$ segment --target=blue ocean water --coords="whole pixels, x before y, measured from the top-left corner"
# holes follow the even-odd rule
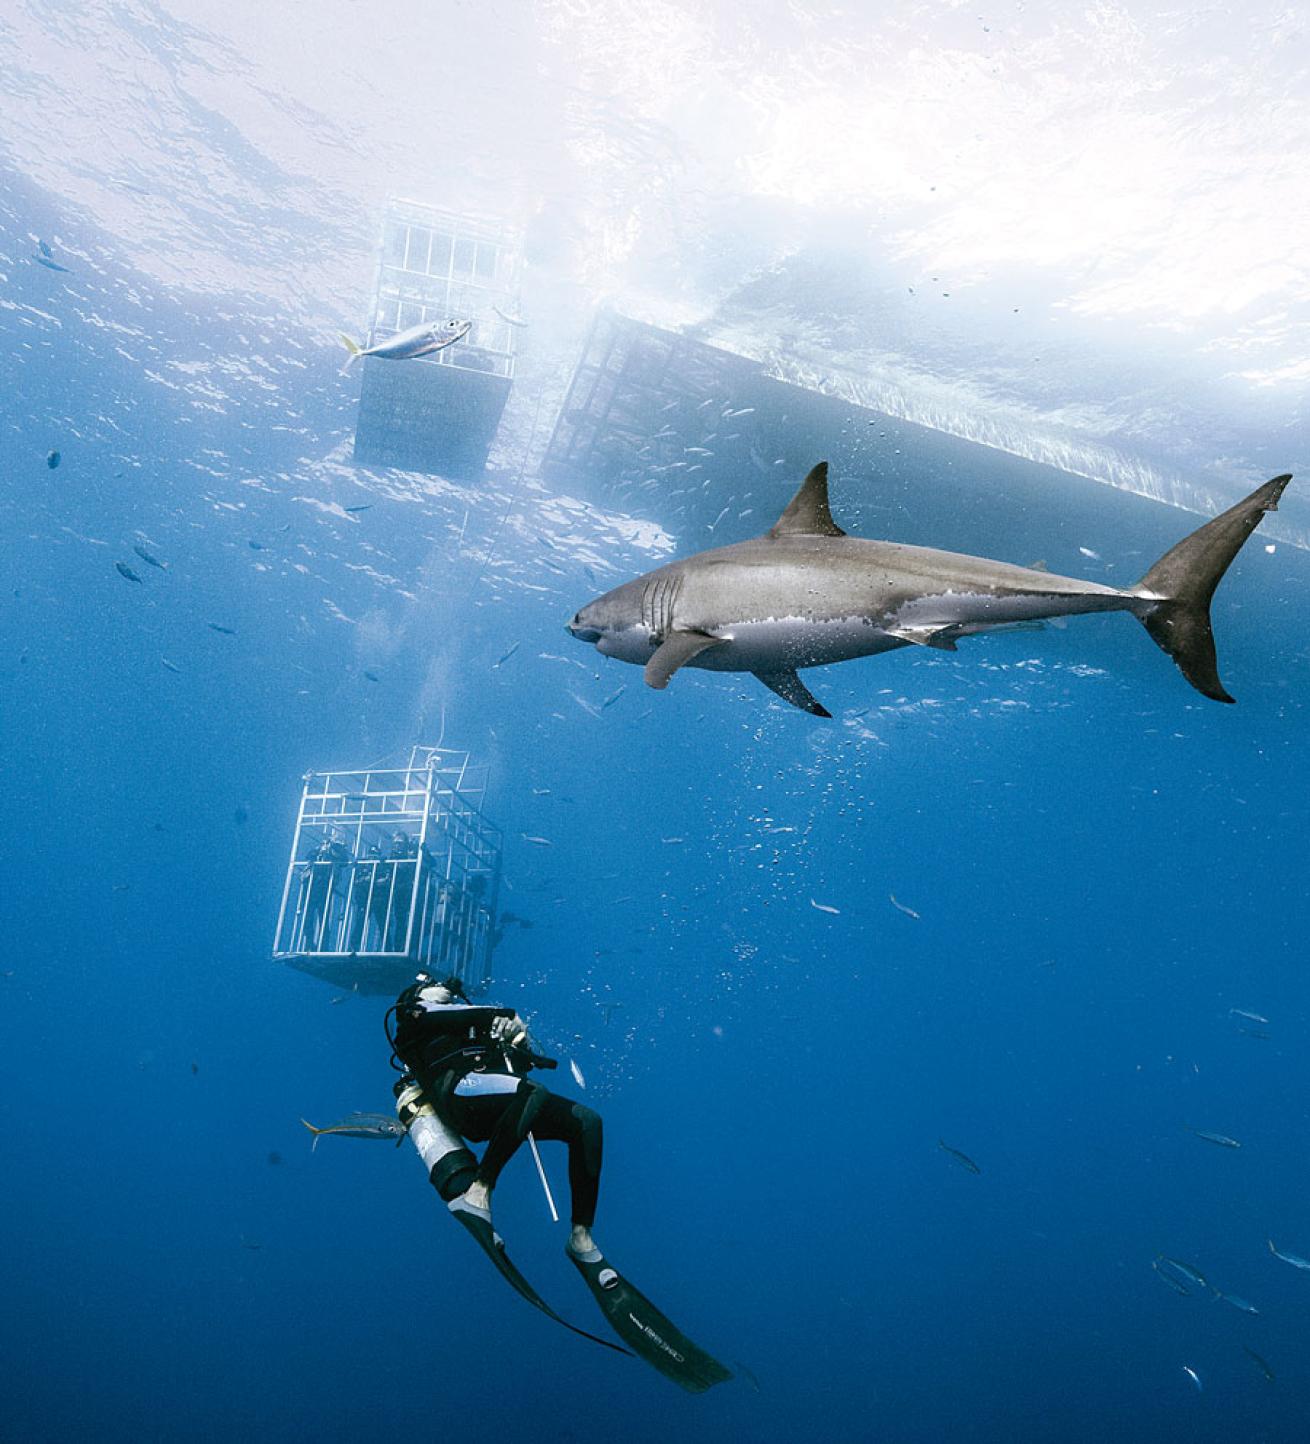
[[[503,442],[484,476],[425,478],[351,465],[357,390],[332,336],[366,307],[380,194],[342,195],[259,152],[266,90],[238,65],[231,94],[194,86],[191,171],[164,106],[137,156],[86,145],[55,185],[15,122],[3,163],[0,352],[9,422],[0,438],[0,716],[7,823],[0,838],[0,1220],[0,1440],[357,1440],[479,1432],[501,1440],[1295,1440],[1310,1411],[1310,1279],[1269,1252],[1309,1253],[1304,954],[1310,569],[1306,551],[1258,532],[1219,590],[1213,615],[1231,708],[1198,697],[1128,616],[967,641],[952,655],[916,648],[807,674],[834,721],[794,712],[748,678],[683,671],[662,695],[562,631],[580,603],[680,551],[677,529],[637,525],[543,481],[534,462],[600,287],[580,270],[538,280],[539,315],[563,317],[526,351]],[[512,1295],[448,1219],[411,1150],[329,1138],[312,1153],[300,1121],[390,1106],[383,999],[356,997],[269,960],[301,777],[310,768],[360,765],[440,737],[490,763],[487,810],[506,830],[504,906],[532,924],[506,931],[492,995],[520,1009],[548,1050],[577,1060],[607,1131],[598,1238],[624,1270],[738,1378],[700,1398],[563,1332]],[[955,517],[943,542],[1110,581],[1135,576],[1199,518],[1137,497],[1081,557],[1059,518],[1092,513],[1096,482],[1068,476],[1005,537],[985,515]],[[31,5],[10,33],[29,44],[22,75],[43,73],[36,32],[69,64],[99,35],[179,76],[224,72],[208,7],[69,11]],[[532,1282],[575,1323],[600,1327],[523,1155],[496,1190],[496,1220]],[[1229,496],[1306,458],[1303,412],[1262,392],[1264,440],[1230,394],[1204,485],[1227,463]],[[910,496],[882,509],[872,499],[891,460],[870,437],[856,469],[833,480],[833,512],[855,532],[926,542]],[[112,87],[65,70],[46,103],[52,127],[112,110]],[[1151,1264],[1163,1253],[1259,1310],[1165,1288]],[[758,260],[746,237],[682,262],[705,286]],[[187,209],[230,275],[175,253]],[[756,518],[767,525],[800,478],[754,481]],[[805,293],[805,325],[836,334],[843,297]],[[1167,466],[1171,427],[1156,417],[1129,453]],[[687,296],[694,283],[646,255],[641,281]],[[221,227],[214,157],[244,181]],[[303,287],[260,285],[263,266],[283,284],[291,252],[307,256]],[[142,209],[158,208],[158,251],[143,244]],[[353,293],[314,294],[338,265]],[[922,326],[924,353],[946,345],[936,321]],[[545,1162],[563,1192],[563,1154],[547,1145]],[[34,263],[44,237],[66,273]],[[1296,478],[1285,521],[1304,526]],[[301,117],[320,143],[333,117]],[[510,36],[501,60],[531,70]]]

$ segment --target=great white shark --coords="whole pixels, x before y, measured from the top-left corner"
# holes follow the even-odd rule
[[[629,581],[584,606],[567,625],[571,634],[613,657],[643,666],[646,684],[662,690],[682,666],[753,674],[786,702],[820,717],[831,716],[800,679],[799,670],[915,645],[955,651],[957,638],[1009,624],[1077,614],[1121,610],[1133,613],[1197,691],[1220,702],[1233,702],[1219,678],[1208,607],[1220,579],[1265,512],[1274,510],[1291,474],[1277,476],[1173,546],[1133,587],[1122,589],[990,559],[917,546],[849,537],[833,520],[829,506],[827,462],[814,466],[776,524],[762,537],[698,553]]]

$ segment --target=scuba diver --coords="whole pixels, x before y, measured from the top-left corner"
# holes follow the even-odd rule
[[[567,1144],[572,1228],[565,1253],[577,1267],[613,1329],[635,1353],[689,1392],[700,1392],[731,1377],[730,1372],[688,1339],[603,1257],[592,1236],[602,1163],[602,1123],[595,1111],[556,1094],[526,1076],[532,1070],[555,1069],[557,1061],[534,1051],[525,1022],[514,1009],[470,1003],[457,976],[439,981],[422,972],[394,1004],[395,1029],[387,1028],[394,1064],[404,1073],[395,1086],[398,1116],[427,1167],[430,1181],[453,1215],[475,1239],[510,1285],[533,1305],[574,1332],[612,1349],[620,1347],[570,1324],[545,1302],[511,1261],[491,1221],[491,1196],[503,1168],[524,1142],[559,1141]],[[464,1140],[487,1144],[480,1163]]]

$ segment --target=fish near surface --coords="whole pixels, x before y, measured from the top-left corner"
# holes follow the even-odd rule
[[[628,582],[584,606],[567,626],[572,635],[610,656],[644,667],[646,684],[661,690],[682,666],[753,674],[787,702],[816,716],[831,716],[797,676],[800,669],[849,660],[913,644],[953,651],[958,638],[1009,624],[1077,614],[1121,610],[1134,614],[1197,690],[1218,701],[1232,702],[1219,678],[1209,615],[1210,599],[1220,579],[1265,512],[1274,509],[1291,475],[1279,475],[1178,543],[1131,588],[1118,588],[988,559],[923,547],[849,537],[833,520],[829,506],[826,462],[815,466],[773,528],[762,537],[693,555]]]

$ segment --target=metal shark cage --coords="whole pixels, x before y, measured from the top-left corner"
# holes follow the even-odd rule
[[[409,200],[391,199],[385,210],[367,346],[421,323],[465,319],[473,324],[465,339],[429,356],[398,362],[365,356],[362,363],[361,393],[355,440],[355,459],[363,464],[393,466],[429,473],[482,469],[510,391],[514,374],[522,247],[516,231]]]
[[[502,833],[484,817],[485,768],[471,766],[467,752],[415,746],[406,766],[306,773],[272,950],[276,960],[363,994],[395,994],[418,970],[460,977],[471,993],[489,984],[501,866]]]

